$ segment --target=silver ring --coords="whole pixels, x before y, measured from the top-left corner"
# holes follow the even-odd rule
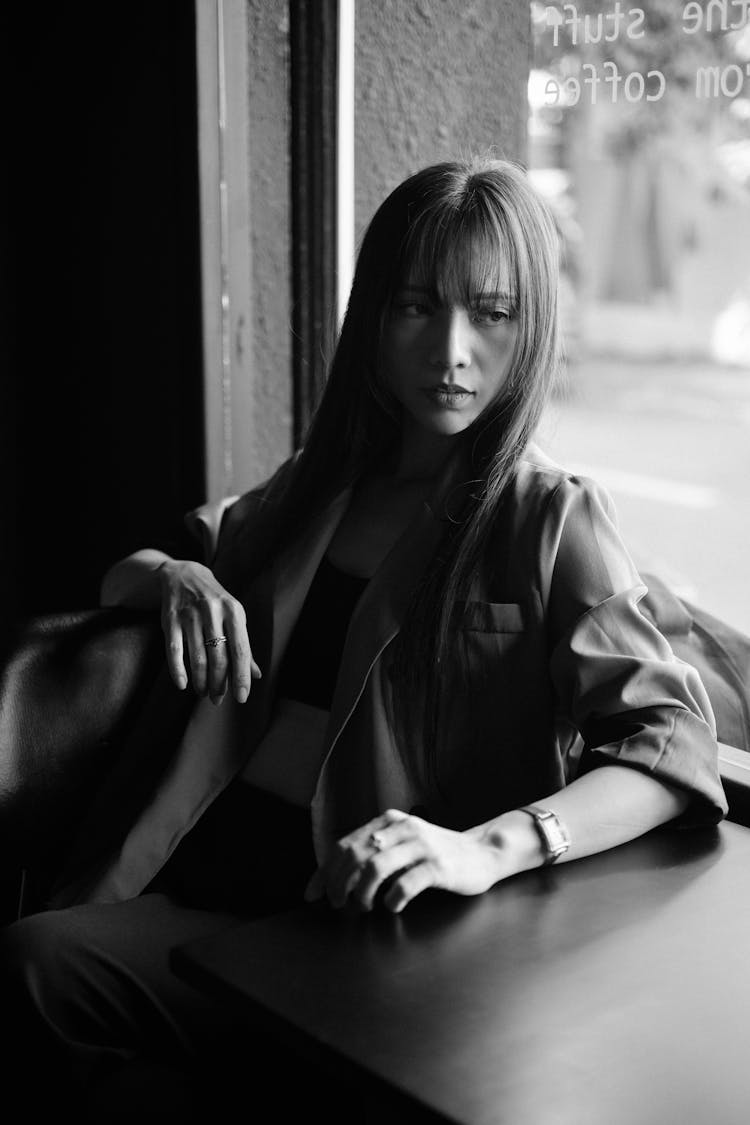
[[[226,643],[226,636],[218,636],[205,639],[204,644],[207,647],[217,647],[221,644]]]
[[[382,835],[378,832],[373,832],[369,837],[368,841],[375,851],[382,851],[385,845]]]

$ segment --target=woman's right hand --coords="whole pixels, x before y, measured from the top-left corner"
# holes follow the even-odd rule
[[[170,674],[177,687],[184,691],[189,681],[199,696],[209,695],[213,703],[220,704],[229,688],[238,702],[243,703],[248,699],[252,678],[261,678],[261,670],[253,659],[247,631],[245,611],[241,603],[220,585],[209,568],[197,562],[170,559],[161,564],[158,570],[161,587],[161,621],[165,637],[167,661]]]

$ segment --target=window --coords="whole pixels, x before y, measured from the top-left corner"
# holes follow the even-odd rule
[[[534,60],[529,81],[529,169],[557,213],[564,247],[563,324],[568,356],[565,381],[543,424],[544,448],[569,468],[590,474],[608,488],[615,501],[623,534],[640,569],[655,572],[686,598],[750,633],[750,595],[746,578],[750,541],[750,18],[745,0],[696,4],[646,0],[636,7],[582,0],[578,3],[531,4]]]

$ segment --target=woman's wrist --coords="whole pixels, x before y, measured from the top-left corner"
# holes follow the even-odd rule
[[[488,850],[499,881],[526,870],[541,866],[545,860],[545,851],[531,815],[519,809],[511,810],[484,824],[469,830]]]
[[[100,594],[100,601],[103,606],[120,606],[150,609],[159,607],[161,600],[163,569],[166,565],[175,561],[163,552],[152,549],[143,549],[121,560],[112,566],[103,578]]]

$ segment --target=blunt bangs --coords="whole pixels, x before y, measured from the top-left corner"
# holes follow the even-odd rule
[[[517,310],[519,296],[518,275],[515,247],[501,216],[488,206],[484,196],[468,187],[456,203],[453,198],[428,208],[410,229],[402,249],[397,276],[397,285],[409,284],[424,290],[441,303],[472,307],[483,294],[506,294],[513,311]]]

